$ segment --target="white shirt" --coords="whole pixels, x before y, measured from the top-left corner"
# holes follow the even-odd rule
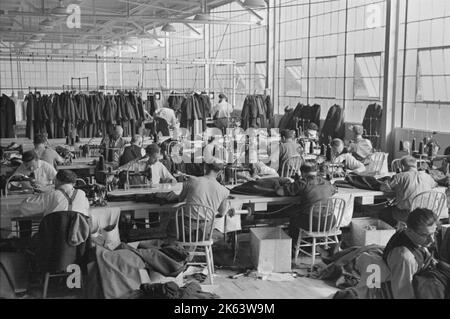
[[[218,118],[228,118],[230,117],[233,110],[232,106],[227,102],[226,101],[222,101],[215,105],[215,106],[213,109],[213,115],[217,116],[215,117]]]
[[[345,162],[345,168],[352,171],[356,173],[360,173],[365,171],[366,169],[363,163],[360,162],[354,157],[349,153],[344,153],[335,158],[334,163],[336,164]]]
[[[42,160],[38,160],[37,168],[33,171],[36,183],[40,187],[45,187],[53,183],[54,179],[56,176],[57,172],[54,167],[50,164]],[[33,172],[30,170],[25,168],[24,164],[21,164],[17,169],[13,175],[23,175],[28,176]]]
[[[168,170],[162,163],[158,161],[155,164],[151,165],[152,175],[152,184],[159,184],[161,181],[161,179],[171,179],[175,182],[176,182],[175,178],[172,175]]]
[[[167,121],[168,125],[172,127],[175,127],[177,122],[176,116],[174,110],[172,110],[172,109],[164,107],[158,110],[157,110],[155,114],[159,117],[162,118]]]
[[[44,216],[54,212],[68,211],[69,203],[67,199],[60,190],[54,190],[56,191],[31,196],[23,201],[20,206],[20,210],[23,215],[28,216],[38,214],[44,214]],[[72,203],[72,210],[85,215],[89,217],[89,202],[84,191],[77,189],[77,193]],[[68,184],[59,187],[71,198],[75,190],[72,185]]]

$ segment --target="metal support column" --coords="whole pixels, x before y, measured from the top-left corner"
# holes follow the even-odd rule
[[[386,0],[386,22],[385,45],[384,73],[383,84],[383,113],[381,127],[381,149],[394,155],[395,144],[394,146],[394,131],[396,119],[395,109],[396,99],[396,87],[397,71],[398,51],[399,29],[399,17],[400,1],[396,0]]]

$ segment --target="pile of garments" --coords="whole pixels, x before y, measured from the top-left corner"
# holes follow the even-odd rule
[[[212,108],[211,102],[209,96],[205,94],[195,93],[191,95],[187,95],[185,99],[181,102],[181,111],[180,128],[187,128],[191,132],[195,134],[204,132],[207,127],[206,123],[206,119],[211,116]]]
[[[144,108],[142,98],[133,92],[120,92],[114,95],[110,94],[105,95],[101,92],[94,92],[89,94],[69,92],[64,92],[60,94],[42,95],[38,92],[28,94],[25,99],[27,113],[26,136],[32,139],[37,134],[47,134],[48,138],[63,138],[67,136],[94,137],[102,135],[107,135],[114,125],[118,124],[123,126],[124,130],[124,136],[130,136],[138,132],[138,129],[145,118]]]
[[[382,110],[382,106],[378,104],[370,104],[367,108],[364,117],[362,124],[363,124],[365,138],[369,139],[375,148],[379,148],[380,137],[379,137],[381,130]]]
[[[311,105],[306,105],[299,103],[295,109],[286,109],[285,113],[280,121],[279,125],[279,129],[282,130],[286,129],[291,130],[297,130],[298,126],[302,127],[302,130],[305,131],[310,123],[315,123],[320,128],[320,122],[321,106],[318,104]]]
[[[167,277],[176,277],[185,270],[188,253],[181,245],[175,242],[170,243],[159,240],[148,240],[140,243],[136,249],[131,246],[123,243],[113,250],[110,250],[98,245],[95,246],[95,261],[88,265],[87,291],[88,295],[87,298],[122,298],[127,295],[136,290],[141,286],[142,281],[140,272],[148,269]]]
[[[323,126],[321,132],[320,137],[321,143],[328,143],[330,139],[341,138],[339,139],[343,140],[345,136],[345,129],[344,112],[343,108],[339,105],[335,104],[329,110]]]
[[[142,284],[139,289],[127,296],[126,299],[217,299],[220,297],[213,293],[206,292],[202,291],[201,287],[198,283],[192,282],[189,283],[183,287],[179,287],[175,282],[168,282],[164,283]]]
[[[0,95],[0,138],[14,138],[14,126],[16,122],[15,102],[11,98],[4,94]]]
[[[245,98],[241,114],[241,127],[245,130],[248,128],[269,128],[271,125],[271,121],[273,118],[273,107],[270,96],[262,95],[247,95],[247,97]]]

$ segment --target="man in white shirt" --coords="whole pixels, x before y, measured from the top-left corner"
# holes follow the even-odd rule
[[[145,170],[148,178],[152,180],[152,184],[167,183],[176,183],[177,181],[163,164],[159,160],[161,156],[160,151],[160,147],[156,144],[152,144],[146,147],[146,151],[148,159],[147,161]]]
[[[34,139],[34,150],[36,153],[39,159],[48,163],[55,167],[64,163],[64,159],[54,150],[51,148],[46,146],[46,140],[43,136],[39,135],[37,135]]]
[[[359,162],[352,154],[344,152],[344,142],[340,139],[334,139],[331,144],[332,150],[332,156],[334,164],[343,164],[344,168],[347,172],[356,173],[363,173],[366,169],[363,163]]]
[[[219,103],[214,106],[213,111],[213,118],[215,119],[215,123],[216,127],[222,130],[226,129],[228,125],[228,121],[231,116],[233,109],[232,105],[228,103],[228,100],[225,94],[221,93],[220,95],[219,93]]]
[[[166,107],[162,107],[155,112],[155,116],[159,117],[165,120],[169,126],[169,128],[175,128],[177,125],[177,119],[174,110]]]
[[[89,202],[84,191],[75,189],[74,187],[77,177],[75,173],[69,170],[62,170],[57,173],[55,181],[55,191],[49,193],[45,193],[29,197],[22,202],[19,209],[23,216],[28,216],[38,214],[42,214],[45,216],[54,212],[69,211],[75,211],[89,217]]]
[[[53,183],[55,177],[57,173],[54,167],[48,163],[44,161],[39,160],[37,154],[32,150],[24,153],[22,157],[23,162],[17,169],[12,176],[19,176],[21,175],[35,179],[32,182],[28,181],[20,182],[23,189],[36,189],[42,191],[46,191]]]
[[[417,166],[417,160],[411,156],[406,156],[401,159],[401,162],[403,172],[395,175],[392,179],[382,184],[381,189],[384,193],[395,195],[395,206],[392,210],[392,216],[396,222],[406,222],[411,208],[412,202],[415,196],[423,192],[429,191],[438,186],[432,177],[424,171],[418,171]],[[385,221],[393,223],[394,221],[388,219]],[[390,218],[388,216],[384,218]]]
[[[363,127],[359,125],[354,125],[352,129],[354,135],[354,139],[351,143],[349,147],[349,152],[358,160],[363,162],[373,153],[373,149],[371,141],[362,137],[364,131]]]

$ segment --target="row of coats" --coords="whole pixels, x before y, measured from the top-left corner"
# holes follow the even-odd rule
[[[12,99],[4,94],[2,94],[0,98],[0,138],[14,138],[14,127],[13,127],[16,123],[15,103]]]
[[[273,105],[271,101],[270,96],[262,95],[249,95],[245,98],[241,114],[241,127],[245,130],[248,128],[268,128],[271,126],[271,122],[273,118]]]
[[[310,123],[315,123],[319,128],[320,126],[321,105],[317,104],[311,105],[306,105],[299,103],[295,109],[287,110],[280,121],[279,126],[280,130],[288,129],[291,130],[297,130],[298,126],[302,127],[303,131],[305,131]]]
[[[192,131],[194,128],[195,122],[201,120],[201,127],[202,133],[206,128],[206,119],[211,116],[212,107],[210,99],[208,95],[202,94],[193,94],[187,96],[183,101],[181,105],[181,109],[180,127],[188,129]]]
[[[120,124],[129,129],[124,132],[128,136],[136,133],[138,127],[145,117],[144,108],[142,98],[131,92],[105,95],[100,92],[89,94],[66,92],[60,94],[42,95],[38,93],[34,94],[28,94],[25,99],[27,114],[26,136],[32,139],[37,134],[47,134],[49,138],[62,138],[66,136],[73,135],[73,131],[76,130],[75,134],[84,137],[92,137],[97,136],[99,132],[106,134],[113,125]]]

